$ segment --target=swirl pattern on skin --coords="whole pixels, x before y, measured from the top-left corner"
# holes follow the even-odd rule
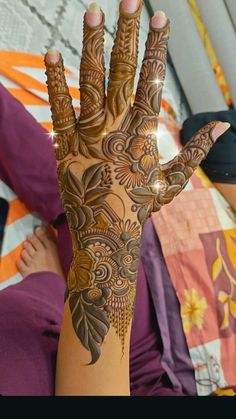
[[[97,97],[102,83],[103,61],[101,56],[102,44],[102,27],[94,29],[86,28],[84,35],[84,44],[81,77],[83,94],[82,115],[78,122],[73,119],[72,106],[63,72],[63,65],[61,57],[56,65],[49,64],[45,58],[48,80],[49,96],[58,146],[56,153],[58,164],[58,180],[71,235],[73,250],[73,258],[68,277],[68,298],[74,330],[83,345],[91,354],[91,363],[95,363],[99,358],[102,344],[111,326],[115,329],[124,352],[126,334],[131,324],[135,294],[141,236],[143,225],[152,212],[158,210],[179,194],[196,168],[206,156],[214,142],[213,130],[217,123],[213,122],[197,133],[176,158],[163,167],[159,164],[156,134],[163,82],[165,75],[169,22],[161,29],[150,28],[134,107],[130,108],[131,78],[127,94],[119,93],[120,105],[113,108],[114,121],[106,126],[107,135],[102,134],[103,123],[96,125],[102,113],[109,122],[110,108],[109,97],[102,110],[103,91],[95,107],[92,98]],[[140,9],[131,20],[121,15],[112,59],[114,63],[110,89],[114,80],[120,78],[119,69],[127,70],[122,54],[118,55],[130,21],[132,29],[127,30],[127,48],[135,63],[137,51],[136,41]],[[95,62],[100,62],[97,84],[90,76],[94,71]],[[121,119],[119,115],[126,110]],[[91,52],[87,51],[91,44]]]

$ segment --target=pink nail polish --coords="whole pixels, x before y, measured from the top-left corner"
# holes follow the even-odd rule
[[[86,21],[89,26],[94,27],[99,26],[102,22],[102,15],[101,10],[98,4],[96,3],[91,3],[88,8],[88,9],[86,13]]]
[[[151,24],[153,28],[159,29],[163,28],[166,24],[167,22],[167,18],[164,12],[162,11],[156,11],[154,15],[151,20]]]
[[[55,49],[52,49],[48,50],[46,57],[46,61],[50,64],[55,64],[59,61],[60,55],[60,53]]]
[[[229,129],[231,125],[228,123],[219,122],[215,127],[212,132],[212,136],[214,141],[215,141]]]
[[[138,10],[139,0],[123,0],[122,2],[122,6],[123,10],[127,13],[131,13],[130,14],[134,13]]]

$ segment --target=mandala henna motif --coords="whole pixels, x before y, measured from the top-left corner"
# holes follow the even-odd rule
[[[111,60],[111,69],[107,100],[104,105],[103,22],[98,28],[90,29],[85,22],[84,33],[84,44],[80,78],[82,109],[80,119],[76,121],[64,75],[62,59],[55,65],[46,63],[50,101],[57,144],[58,179],[72,240],[73,258],[68,276],[68,298],[74,329],[82,344],[91,354],[91,363],[95,363],[99,358],[101,351],[101,346],[110,327],[114,327],[124,349],[126,334],[130,326],[133,312],[142,228],[147,218],[178,195],[185,186],[192,173],[206,156],[214,142],[212,132],[217,122],[209,124],[192,138],[175,159],[163,167],[159,163],[156,134],[163,82],[165,75],[169,22],[162,30],[150,29],[135,102],[133,108],[129,106],[137,60],[137,48],[139,21],[142,3],[134,15],[125,15],[121,8],[117,34]],[[122,120],[117,118],[126,110]],[[105,126],[107,134],[103,135]]]

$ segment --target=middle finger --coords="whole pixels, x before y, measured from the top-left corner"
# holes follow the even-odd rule
[[[118,23],[118,27],[115,41],[111,56],[109,81],[107,97],[107,119],[112,124],[126,109],[129,104],[133,93],[134,81],[137,66],[138,54],[138,44],[139,36],[140,18],[143,2],[142,0],[123,0],[120,5],[120,15]]]

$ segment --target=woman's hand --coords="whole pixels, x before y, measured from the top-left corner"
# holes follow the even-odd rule
[[[117,34],[111,58],[109,82],[107,95],[105,91],[104,44],[104,15],[96,5],[92,4],[84,19],[84,39],[80,73],[81,114],[77,121],[65,78],[62,58],[56,50],[47,54],[45,60],[47,70],[48,86],[54,129],[59,184],[73,243],[73,259],[68,278],[68,296],[74,329],[83,346],[91,352],[91,363],[95,363],[100,355],[100,347],[110,327],[114,327],[124,349],[125,336],[132,318],[142,227],[153,211],[157,211],[179,194],[194,171],[205,157],[216,139],[228,128],[228,124],[213,122],[197,133],[175,159],[163,167],[159,163],[157,144],[157,130],[162,91],[166,70],[167,46],[169,35],[169,22],[163,12],[158,12],[152,19],[135,100],[131,105],[138,53],[138,39],[142,2],[137,0],[122,0],[120,7],[120,15]]]

